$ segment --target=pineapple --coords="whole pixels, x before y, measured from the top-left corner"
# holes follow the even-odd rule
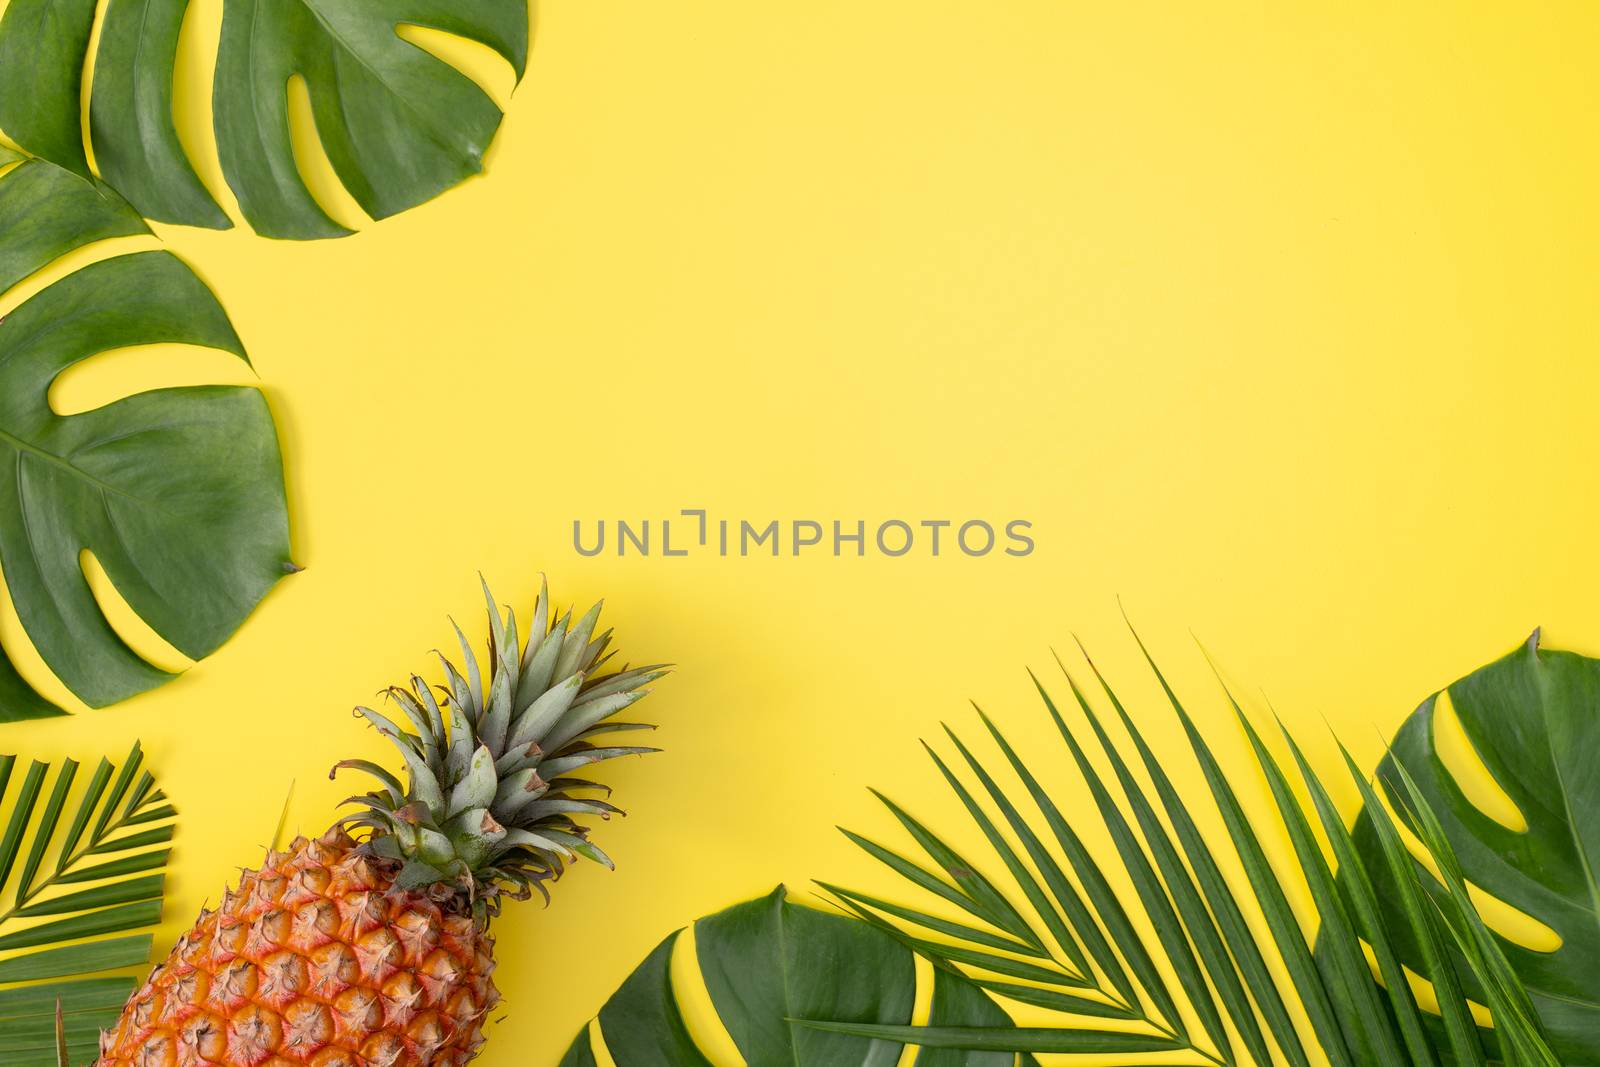
[[[388,691],[404,725],[368,707],[356,710],[400,749],[410,785],[374,763],[353,759],[335,766],[371,774],[379,788],[349,801],[356,809],[316,840],[296,839],[284,852],[273,851],[189,931],[130,999],[117,1025],[100,1038],[102,1067],[289,1067],[457,1067],[471,1060],[482,1045],[485,1019],[498,1000],[489,923],[507,899],[528,899],[579,855],[611,866],[576,819],[619,811],[593,794],[605,788],[571,773],[602,760],[656,749],[595,743],[598,736],[648,727],[611,718],[643,696],[668,667],[655,665],[602,673],[612,632],[594,636],[600,604],[573,624],[569,612],[551,624],[547,589],[541,588],[525,648],[512,611],[503,617],[485,585],[491,628],[487,685],[461,630],[462,669],[440,654],[447,682],[438,698],[419,677]]]

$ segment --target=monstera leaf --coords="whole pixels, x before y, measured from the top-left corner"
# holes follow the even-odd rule
[[[57,1016],[69,1063],[86,1063],[96,1056],[98,1032],[113,1024],[137,980],[117,971],[147,963],[161,910],[164,870],[174,829],[174,810],[147,771],[141,771],[142,753],[136,744],[120,768],[102,759],[82,792],[73,796],[80,764],[66,759],[51,781],[51,765],[36,760],[19,776],[16,756],[0,756],[0,894],[0,1037],[6,1067],[58,1067]]]
[[[1600,660],[1539,647],[1538,633],[1515,651],[1428,698],[1399,729],[1377,775],[1388,785],[1405,775],[1416,784],[1416,796],[1431,809],[1459,860],[1462,878],[1553,930],[1561,942],[1553,951],[1537,951],[1497,935],[1497,945],[1521,977],[1563,1064],[1585,1067],[1600,1065]],[[1441,757],[1439,721],[1450,710],[1516,814],[1481,809]],[[1356,838],[1363,856],[1376,855],[1380,847],[1370,803],[1357,825]],[[1410,792],[1394,789],[1389,799],[1409,811],[1417,802]],[[1418,946],[1407,944],[1404,962],[1411,964],[1419,956]],[[1430,890],[1440,892],[1439,884],[1428,878]],[[1469,966],[1464,980],[1476,986]]]
[[[519,78],[524,70],[529,34],[527,3],[517,0],[225,0],[212,100],[213,120],[224,175],[251,227],[265,236],[300,239],[339,236],[347,232],[318,206],[296,167],[288,115],[288,86],[294,75],[305,79],[321,144],[341,182],[371,217],[382,218],[420,204],[478,171],[502,114],[474,81],[399,35],[405,25],[439,30],[482,43],[512,63]],[[90,172],[80,130],[81,94],[89,92],[90,137],[100,176],[150,219],[218,228],[231,224],[197,176],[174,127],[173,106],[174,61],[188,0],[12,0],[0,21],[0,128],[25,149],[86,177]],[[105,10],[88,90],[83,69],[98,8]]]
[[[172,645],[194,660],[206,656],[226,639],[290,565],[282,467],[272,419],[259,390],[233,387],[173,388],[136,394],[90,411],[62,416],[50,406],[50,387],[67,368],[103,352],[166,341],[213,347],[245,359],[244,349],[215,297],[187,266],[165,251],[143,251],[94,262],[41,290],[0,321],[0,571],[26,633],[47,665],[72,692],[92,706],[102,706],[157,686],[172,676],[133,653],[103,616],[83,570],[82,553],[91,551],[126,602]],[[139,215],[105,186],[32,158],[0,175],[0,289],[5,289],[69,251],[102,238],[146,232]],[[64,713],[32,689],[0,650],[0,722]]]
[[[866,1024],[909,1024],[916,990],[912,954],[895,940],[868,925],[790,902],[781,886],[771,894],[696,921],[693,942],[700,972],[721,1022],[746,1062],[757,1067],[895,1067],[904,1047],[898,1040],[855,1037],[794,1024],[791,1020],[824,1019]],[[661,942],[602,1008],[597,1021],[607,1050],[617,1067],[710,1067],[711,1062],[690,1035],[672,983],[670,961],[682,931]],[[951,971],[935,972],[930,1024],[951,1027],[1009,1026],[1009,1018],[976,987]],[[923,1067],[1013,1067],[1013,1053],[969,1054],[951,1050],[924,1049],[915,1063]],[[588,1029],[583,1030],[562,1061],[563,1067],[593,1067],[597,1062]]]
[[[1155,671],[1233,846],[1231,855],[1213,850],[1196,826],[1197,800],[1184,797],[1111,687],[1095,672],[1103,699],[1098,709],[1070,676],[1066,680],[1083,725],[1074,727],[1041,683],[1038,691],[1092,802],[1092,810],[1059,798],[985,713],[979,719],[1002,760],[988,763],[952,730],[948,733],[959,762],[930,752],[939,772],[990,848],[988,861],[965,852],[889,799],[881,797],[922,858],[853,833],[850,838],[936,906],[824,885],[863,926],[925,958],[952,987],[987,993],[982,1009],[917,1025],[863,1016],[900,1014],[887,998],[806,999],[761,1008],[772,1043],[739,1040],[746,1006],[774,999],[745,991],[783,987],[785,954],[813,952],[800,932],[780,953],[743,947],[730,965],[724,937],[696,934],[696,946],[713,1000],[749,1063],[788,1063],[782,1042],[845,1037],[921,1047],[919,1064],[980,1062],[939,1056],[1074,1053],[1106,1057],[1145,1052],[1216,1064],[1434,1067],[1502,1062],[1528,1067],[1557,1065],[1528,994],[1471,902],[1459,864],[1427,801],[1414,801],[1406,821],[1445,878],[1442,884],[1408,858],[1398,826],[1380,806],[1373,821],[1378,850],[1362,858],[1325,785],[1287,733],[1284,737],[1315,814],[1304,811],[1284,768],[1237,704],[1232,705],[1275,803],[1276,821],[1260,829],[1246,816],[1235,787],[1241,776],[1224,769],[1178,698]],[[654,1009],[647,963],[599,1016],[609,1049],[667,1047],[683,1027],[679,1017]],[[831,939],[792,989],[870,974],[865,988],[909,981],[884,964],[883,941],[844,933],[843,920],[829,917]],[[1493,1033],[1478,1031],[1454,958],[1460,960],[1495,1020]],[[1400,944],[1421,949],[1408,962],[1433,988],[1438,1015],[1423,1007],[1401,965]],[[1094,819],[1111,840],[1115,874],[1085,843],[1076,825]],[[1054,1013],[1050,1024],[1015,1026],[999,1006],[1011,1002]],[[1296,882],[1316,913],[1319,929],[1314,947],[1290,900]],[[1263,844],[1263,831],[1292,845],[1293,865],[1274,864]],[[869,1063],[866,1045],[803,1063]],[[1373,789],[1347,756],[1342,771],[1369,798]],[[640,1054],[617,1063],[705,1063],[689,1053],[665,1062]],[[566,1063],[591,1064],[582,1035]],[[1302,1032],[1287,1008],[1298,1001],[1311,1028]],[[1227,868],[1237,868],[1251,892],[1237,892]],[[665,976],[665,948],[653,964]],[[1091,743],[1110,776],[1090,756]]]

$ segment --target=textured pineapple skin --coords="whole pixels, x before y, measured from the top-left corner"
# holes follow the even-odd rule
[[[469,916],[448,914],[424,894],[395,890],[383,865],[358,854],[355,841],[336,828],[318,840],[297,839],[285,852],[270,852],[260,870],[246,871],[216,911],[206,911],[127,1003],[116,1027],[102,1034],[99,1067],[288,1067],[459,1067],[473,1059],[483,1042],[483,1023],[499,996],[492,980],[492,943]]]

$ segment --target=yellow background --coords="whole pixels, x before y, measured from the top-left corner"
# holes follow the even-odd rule
[[[1599,649],[1595,291],[1599,16],[1592,4],[904,2],[621,4],[541,3],[527,79],[467,55],[509,113],[484,177],[344,241],[302,245],[163,227],[161,235],[216,288],[250,350],[282,432],[300,563],[228,646],[169,687],[105,712],[4,728],[0,746],[40,757],[118,755],[138,736],[182,814],[161,951],[238,867],[256,863],[291,786],[293,827],[320,831],[354,783],[325,780],[336,758],[382,752],[349,707],[427,664],[453,614],[482,636],[476,570],[525,612],[544,570],[559,602],[604,598],[627,655],[681,665],[645,704],[668,753],[608,770],[629,817],[598,832],[620,870],[580,869],[559,885],[553,908],[524,905],[498,926],[506,1019],[493,1030],[485,1067],[549,1063],[655,941],[698,914],[812,876],[898,889],[832,829],[839,822],[896,839],[864,787],[875,784],[964,840],[962,819],[915,743],[946,719],[969,728],[976,697],[1050,769],[1062,764],[1023,672],[1083,635],[1173,753],[1171,731],[1121,627],[1119,596],[1230,758],[1240,752],[1191,629],[1259,708],[1261,691],[1325,761],[1324,718],[1368,761],[1418,699],[1544,627],[1553,644]],[[580,558],[571,547],[572,520],[661,518],[696,505],[733,519],[1031,518],[1038,546],[1031,558]],[[62,385],[63,402],[85,404],[158,383],[253,379],[213,353],[128,352]],[[187,25],[179,83],[182,132],[226,205],[204,109],[220,4],[204,0]],[[5,607],[0,633],[28,676],[63,700]],[[354,208],[319,185],[341,218]],[[62,268],[6,297],[9,307]]]

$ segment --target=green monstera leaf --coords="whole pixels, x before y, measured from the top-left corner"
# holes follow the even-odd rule
[[[846,1020],[853,1024],[905,1026],[911,1019],[916,990],[912,953],[893,938],[865,923],[793,903],[781,886],[769,895],[697,920],[692,931],[698,969],[721,1022],[747,1064],[762,1067],[895,1067],[905,1046],[898,1039],[851,1036],[798,1024],[796,1020]],[[600,1010],[597,1027],[616,1067],[710,1067],[711,1061],[690,1034],[672,982],[670,959],[684,934],[680,930],[655,948]],[[1009,1027],[1005,1013],[974,985],[950,970],[935,971],[930,1023],[950,1027]],[[921,1067],[1013,1067],[1015,1054],[923,1049],[915,1062]],[[593,1067],[597,1062],[590,1030],[584,1029],[567,1052],[561,1067]]]
[[[422,203],[481,170],[483,156],[500,123],[501,111],[471,79],[399,34],[407,25],[442,31],[485,44],[523,74],[530,34],[527,4],[502,0],[226,0],[212,97],[213,121],[224,175],[251,227],[265,236],[300,239],[340,236],[349,232],[320,208],[295,165],[287,104],[291,78],[304,78],[321,142],[339,179],[369,215],[381,219]],[[0,21],[0,128],[25,149],[86,177],[91,173],[80,129],[81,95],[89,92],[90,139],[99,175],[151,219],[216,228],[231,224],[198,177],[176,131],[173,114],[174,62],[188,0],[12,0]],[[103,22],[87,91],[84,74],[92,26],[101,7]]]
[[[42,289],[0,321],[0,572],[24,629],[47,666],[68,689],[91,706],[104,706],[161,684],[173,676],[130,650],[104,616],[84,572],[83,553],[92,553],[124,600],[169,643],[194,660],[208,655],[233,633],[274,583],[291,569],[282,465],[272,417],[258,389],[233,387],[171,388],[135,394],[86,412],[61,416],[50,406],[50,387],[68,368],[105,352],[138,345],[180,343],[220,349],[244,360],[245,351],[216,298],[184,263],[167,252],[153,249],[93,262]],[[0,291],[57,259],[96,240],[147,232],[137,213],[103,185],[41,160],[15,158],[0,179]],[[31,687],[0,650],[0,722],[65,713]]]
[[[1377,774],[1396,805],[1414,812],[1418,796],[1436,814],[1441,832],[1457,855],[1464,880],[1548,927],[1559,939],[1559,947],[1542,952],[1496,934],[1498,947],[1521,978],[1550,1035],[1550,1044],[1562,1063],[1574,1067],[1600,1066],[1600,660],[1540,647],[1538,633],[1511,654],[1466,676],[1423,702],[1399,729]],[[1501,792],[1486,793],[1451,773],[1440,738],[1452,714]],[[1380,847],[1369,805],[1356,826],[1356,839],[1363,856],[1377,855]],[[1418,958],[1418,945],[1407,943],[1403,959],[1410,965]],[[1416,793],[1393,788],[1403,775],[1415,783]],[[1463,967],[1465,984],[1478,996],[1471,967]],[[1429,876],[1423,880],[1436,895],[1443,889]]]
[[[143,764],[137,743],[120,767],[102,758],[84,785],[77,760],[64,760],[52,779],[50,764],[33,760],[23,772],[15,755],[0,755],[0,995],[0,1045],[7,1067],[56,1067],[58,1063],[88,1063],[97,1055],[99,1031],[112,1026],[138,981],[127,969],[148,963],[161,912],[165,869],[175,828],[173,808]]]

